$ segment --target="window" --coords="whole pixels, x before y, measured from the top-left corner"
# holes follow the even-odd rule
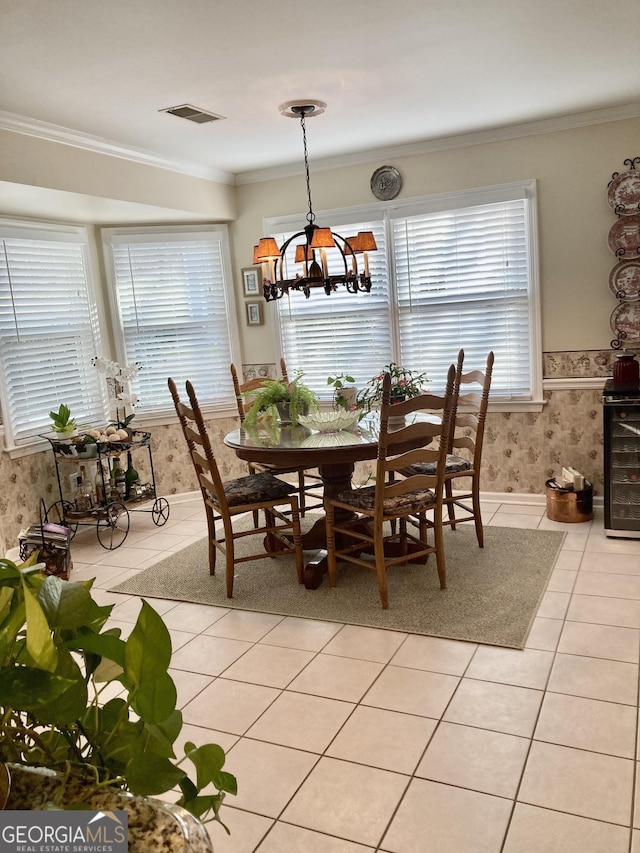
[[[7,448],[23,445],[50,428],[49,412],[65,402],[78,424],[103,423],[107,415],[106,387],[90,361],[101,344],[96,307],[90,281],[87,234],[84,228],[38,225],[0,220],[0,367],[2,371],[2,402]]]
[[[307,383],[327,399],[326,375],[332,370],[352,373],[359,387],[385,364],[393,360],[410,369],[425,371],[431,379],[430,390],[441,391],[448,366],[455,360],[459,348],[465,348],[465,365],[482,368],[490,348],[495,354],[491,401],[512,409],[542,404],[541,350],[536,262],[535,182],[528,182],[384,204],[366,210],[367,220],[354,220],[354,213],[322,214],[321,219],[343,234],[372,229],[379,249],[369,256],[373,283],[371,294],[348,295],[342,291],[327,298],[317,292],[307,300],[295,294],[278,302],[283,353],[293,367],[303,367]],[[351,222],[344,230],[339,218]]]
[[[201,403],[213,411],[236,407],[229,367],[235,349],[236,329],[234,302],[226,297],[233,289],[227,284],[229,268],[226,227],[195,227],[104,229],[104,244],[117,328],[121,336],[117,343],[120,359],[127,364],[139,362],[142,366],[131,386],[140,399],[136,409],[139,414],[155,415],[173,411],[166,380],[170,375],[179,384],[191,380]]]
[[[278,303],[283,355],[289,367],[304,370],[304,382],[326,397],[329,393],[326,379],[332,373],[350,372],[360,387],[371,377],[371,353],[382,359],[380,366],[392,359],[392,334],[389,322],[390,302],[388,267],[384,223],[379,221],[340,225],[340,233],[348,236],[364,230],[372,230],[380,251],[371,254],[369,260],[372,279],[376,281],[376,286],[370,294],[349,294],[342,286],[337,293],[327,296],[321,290],[314,291],[307,300],[300,292],[283,297]],[[342,260],[338,253],[328,251],[329,274],[339,274],[343,272]],[[286,235],[278,235],[279,245]],[[290,270],[284,275],[294,277]]]

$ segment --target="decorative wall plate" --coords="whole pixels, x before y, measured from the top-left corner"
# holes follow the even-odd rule
[[[613,253],[620,257],[632,257],[640,255],[640,215],[633,215],[629,216],[624,216],[617,220],[611,227],[608,237],[608,243],[609,247]]]
[[[620,336],[627,343],[640,341],[640,302],[623,302],[616,307],[612,313],[610,319],[610,326],[612,331]]]
[[[640,299],[640,260],[632,260],[619,263],[611,270],[609,277],[609,288],[613,295],[617,298],[627,302],[636,301]]]
[[[640,171],[635,169],[630,170],[619,174],[609,183],[607,197],[609,205],[617,215],[627,216],[640,213]]]
[[[382,166],[375,170],[371,177],[370,184],[372,193],[380,200],[391,200],[397,196],[402,186],[402,178],[399,172],[395,167],[389,166]]]

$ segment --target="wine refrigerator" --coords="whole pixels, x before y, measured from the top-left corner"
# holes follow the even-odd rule
[[[640,387],[637,383],[629,385],[617,384],[607,379],[603,394],[604,424],[604,487],[605,534],[610,537],[640,538]]]

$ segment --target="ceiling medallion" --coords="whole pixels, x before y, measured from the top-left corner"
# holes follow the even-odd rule
[[[399,172],[395,167],[389,166],[382,166],[375,170],[371,178],[370,184],[372,192],[376,198],[386,201],[395,198],[399,193],[402,187],[402,178]]]

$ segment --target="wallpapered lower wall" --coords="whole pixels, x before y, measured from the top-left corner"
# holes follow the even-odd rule
[[[558,473],[561,467],[569,465],[581,471],[593,483],[595,494],[603,494],[603,434],[601,392],[597,390],[555,390],[545,393],[546,405],[540,413],[490,413],[487,419],[483,457],[482,489],[486,491],[534,494],[544,494],[546,480]],[[5,486],[0,495],[0,544],[3,553],[16,546],[19,531],[38,518],[38,499],[43,496],[47,506],[59,499],[53,456],[50,450],[13,460],[5,453],[0,454],[0,481]],[[152,449],[158,495],[168,496],[198,489],[180,427],[177,423],[152,429]],[[547,378],[603,377],[611,374],[612,352],[587,352],[583,353],[545,353],[545,374]],[[246,473],[246,465],[223,445],[223,436],[237,426],[237,417],[211,420],[208,425],[223,479],[241,476]],[[366,481],[373,471],[374,463],[360,463],[354,478],[356,485]],[[143,479],[149,476],[145,450],[139,450],[133,463]],[[135,529],[136,513],[131,513],[131,528]]]

